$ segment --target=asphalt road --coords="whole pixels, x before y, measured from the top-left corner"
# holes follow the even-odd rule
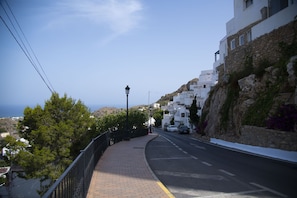
[[[201,142],[189,135],[182,135],[175,132],[165,132],[159,129],[154,130],[161,135],[149,143],[146,148],[146,158],[152,170],[160,181],[166,186],[175,197],[269,197],[297,197],[297,165],[260,157],[228,149],[215,145]]]

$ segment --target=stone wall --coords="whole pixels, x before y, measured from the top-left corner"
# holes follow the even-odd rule
[[[243,126],[241,130],[241,133],[240,142],[247,144],[265,147],[276,148],[286,150],[297,151],[297,133],[292,132],[288,132],[273,130],[260,127],[250,126]]]
[[[250,42],[245,39],[245,45],[239,46],[239,36],[243,34],[245,35],[251,30],[251,26],[249,26],[237,33],[227,38],[227,42],[229,47],[228,55],[225,60],[226,73],[230,73],[241,70],[244,68],[246,57],[252,57],[254,67],[258,66],[259,62],[265,59],[272,63],[277,61],[281,56],[280,52],[279,43],[284,42],[288,44],[292,43],[295,34],[294,29],[297,30],[297,22],[292,22],[258,38]],[[230,43],[233,38],[236,42],[236,48],[231,51]]]
[[[250,126],[245,126],[247,125],[241,127],[241,133],[240,137],[237,137],[229,135],[229,136],[225,134],[217,135],[213,138],[216,138],[232,142],[235,142],[243,144],[264,147],[273,148],[291,151],[297,151],[297,133],[291,132],[287,132],[269,129],[267,129],[262,127]]]

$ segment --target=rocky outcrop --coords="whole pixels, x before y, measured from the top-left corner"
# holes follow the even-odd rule
[[[219,75],[219,82],[211,91],[207,100],[204,105],[201,119],[202,123],[207,123],[204,132],[208,137],[217,137],[243,143],[269,147],[282,148],[289,150],[297,150],[293,145],[297,143],[296,135],[290,136],[297,133],[297,126],[293,127],[295,132],[272,132],[275,130],[270,130],[266,131],[266,121],[276,114],[280,106],[290,104],[297,105],[297,25],[297,21],[293,21],[244,45],[238,47],[232,50],[228,50],[228,54],[225,58],[225,64],[218,67]],[[227,38],[228,42],[233,39],[237,39],[242,32],[232,35]],[[248,142],[250,138],[253,142]],[[286,134],[289,138],[285,138]]]
[[[203,110],[203,114],[206,114],[205,120],[208,122],[204,132],[210,137],[215,137],[232,141],[260,146],[264,146],[289,150],[297,150],[295,145],[297,141],[296,137],[297,133],[282,132],[265,129],[265,126],[260,127],[250,126],[248,127],[244,125],[244,120],[251,106],[263,98],[268,98],[271,102],[269,110],[266,115],[266,118],[275,113],[278,107],[282,104],[296,104],[297,87],[296,72],[297,56],[293,56],[285,67],[287,71],[287,76],[282,76],[281,67],[270,66],[264,69],[262,76],[258,78],[254,73],[237,80],[237,87],[230,83],[220,83],[215,86],[211,92],[209,97]],[[262,113],[263,110],[261,106],[254,110]],[[228,100],[233,100],[229,102],[229,108],[223,108],[226,104]],[[233,89],[235,89],[235,94],[231,96],[229,92]],[[227,121],[222,117],[228,116]],[[296,142],[291,142],[296,139]],[[227,113],[222,110],[228,111]],[[224,120],[226,125],[223,124]]]
[[[297,104],[297,79],[296,75],[297,77],[296,70],[297,60],[297,56],[293,56],[290,60],[290,61],[287,66],[288,78],[288,82],[290,86],[295,86],[295,93],[293,97],[295,98],[293,99],[295,104]],[[294,70],[294,66],[295,64],[295,68]]]

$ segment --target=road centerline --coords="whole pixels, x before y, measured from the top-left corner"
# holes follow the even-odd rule
[[[234,174],[222,169],[219,169],[219,171],[230,176],[235,176],[235,174]]]
[[[201,163],[207,166],[211,166],[213,165],[207,162],[203,161]]]

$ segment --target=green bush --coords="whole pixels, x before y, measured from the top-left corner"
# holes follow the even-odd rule
[[[263,93],[255,102],[253,105],[251,105],[245,114],[243,121],[243,124],[246,125],[250,125],[262,127],[265,126],[265,121],[272,107],[273,103],[273,99],[276,93],[277,93],[277,89],[274,88],[276,87],[272,87],[272,88]]]

